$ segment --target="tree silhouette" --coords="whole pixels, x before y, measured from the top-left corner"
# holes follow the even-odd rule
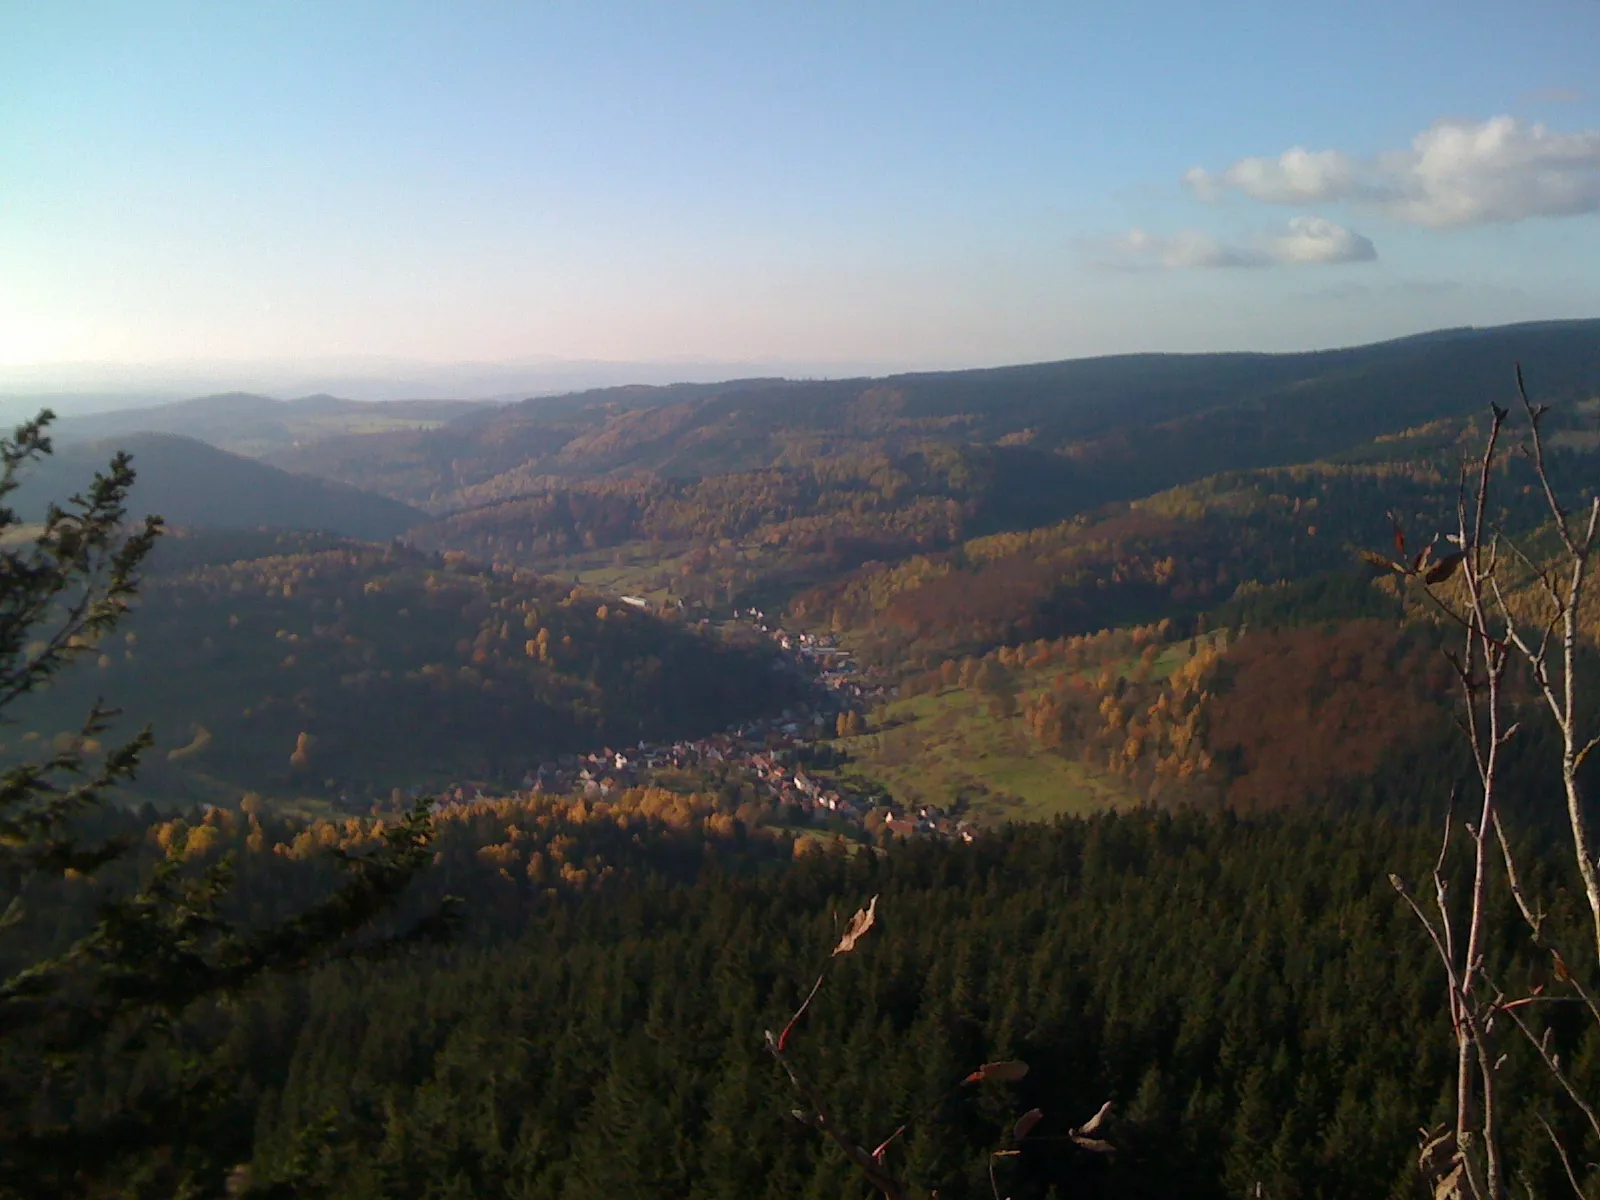
[[[152,740],[148,728],[113,750],[99,749],[116,713],[96,702],[75,737],[60,739],[50,756],[12,766],[0,775],[0,883],[6,903],[0,937],[0,1196],[144,1195],[213,1196],[222,1189],[229,1139],[215,1137],[215,1120],[232,1082],[207,1068],[205,1056],[172,1035],[175,1019],[202,1002],[238,992],[265,976],[301,968],[342,948],[383,913],[429,856],[430,820],[420,805],[385,831],[374,852],[343,857],[344,877],[317,902],[274,924],[248,926],[229,917],[230,861],[188,870],[179,844],[151,863],[128,836],[117,836],[108,792],[132,778]],[[162,530],[159,517],[127,526],[127,497],[135,478],[130,456],[118,453],[84,492],[49,508],[41,528],[26,530],[7,503],[28,467],[51,453],[47,410],[0,442],[0,719],[15,718],[12,706],[42,688],[111,633],[138,595],[141,568]],[[99,888],[96,915],[82,927],[61,930],[57,902],[64,878],[72,886]],[[127,1082],[113,1092],[103,1087],[108,1078]]]

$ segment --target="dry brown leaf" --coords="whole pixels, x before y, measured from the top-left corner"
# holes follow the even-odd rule
[[[1110,1112],[1112,1104],[1109,1100],[1102,1104],[1097,1113],[1075,1131],[1080,1134],[1088,1135],[1097,1132]]]
[[[856,944],[872,927],[875,921],[875,909],[878,896],[873,896],[867,907],[858,911],[852,918],[833,952],[833,956],[849,953],[855,948]]]
[[[1013,1131],[1013,1140],[1020,1143],[1027,1137],[1043,1118],[1042,1109],[1034,1108],[1022,1115],[1015,1124]]]
[[[1454,1146],[1454,1132],[1447,1129],[1429,1138],[1426,1131],[1420,1131],[1426,1139],[1419,1150],[1419,1168],[1426,1173],[1430,1171],[1434,1159],[1447,1148]]]
[[[1444,582],[1450,578],[1463,561],[1465,555],[1460,552],[1455,552],[1438,561],[1427,573],[1424,581],[1432,586]]]
[[[1076,1134],[1071,1134],[1071,1140],[1081,1148],[1096,1153],[1114,1153],[1114,1147],[1109,1143],[1102,1140],[1086,1137]]]
[[[974,1084],[984,1082],[1010,1083],[1019,1081],[1027,1075],[1028,1067],[1025,1062],[1012,1060],[987,1063],[971,1073],[963,1080],[963,1084]]]

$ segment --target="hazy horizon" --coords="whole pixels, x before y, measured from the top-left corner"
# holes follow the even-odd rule
[[[309,362],[91,363],[0,365],[0,419],[19,419],[46,402],[64,417],[159,405],[216,394],[254,393],[285,401],[319,394],[375,403],[421,399],[502,402],[564,395],[598,388],[724,382],[743,378],[828,379],[867,378],[926,372],[973,370],[1028,364],[1023,362],[803,363],[776,361],[717,361],[688,358],[650,362],[565,360],[543,355],[509,362],[449,363],[366,356]],[[1196,351],[1153,348],[1032,360],[1038,362],[1163,353],[1295,353],[1333,350],[1374,343],[1369,341],[1270,349],[1245,346]],[[1464,325],[1403,331],[1379,342],[1470,328],[1496,328]]]
[[[899,364],[853,363],[736,362],[692,359],[651,361],[564,360],[552,357],[494,362],[438,362],[373,356],[340,360],[137,363],[92,362],[0,365],[0,397],[57,393],[78,395],[131,393],[183,397],[230,392],[257,392],[283,399],[325,393],[358,400],[441,399],[502,399],[528,394],[551,395],[597,387],[709,382],[760,375],[796,378],[834,378],[889,373],[901,368]]]

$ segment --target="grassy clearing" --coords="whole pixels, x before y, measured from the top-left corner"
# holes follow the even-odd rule
[[[599,591],[640,596],[658,602],[697,597],[716,610],[728,605],[761,607],[772,613],[780,612],[792,594],[832,577],[833,569],[776,547],[745,544],[715,561],[709,575],[688,573],[695,556],[692,547],[677,546],[664,553],[647,542],[630,542],[613,548],[559,557],[535,564],[540,571],[558,578],[577,578],[583,585]]]
[[[1018,718],[998,718],[988,713],[985,701],[973,693],[952,688],[934,696],[921,696],[891,703],[873,714],[878,731],[837,743],[852,759],[843,770],[882,785],[902,805],[947,808],[964,801],[969,818],[983,824],[1011,820],[1049,820],[1055,817],[1133,806],[1138,800],[1115,779],[1080,762],[1033,746]]]
[[[872,715],[876,731],[838,743],[852,758],[843,771],[884,787],[899,804],[945,808],[964,800],[972,818],[981,822],[1036,820],[1135,806],[1140,802],[1122,780],[1095,765],[1040,748],[1027,734],[1019,717],[1002,718],[991,713],[988,701],[975,692],[951,687],[939,693],[890,702]],[[1166,679],[1191,658],[1189,641],[1166,645],[1147,670],[1147,678]],[[1049,689],[1061,670],[1057,666],[1012,672],[1020,696]],[[1114,672],[1130,677],[1140,665],[1137,656],[1112,664]],[[1224,634],[1212,633],[1195,640],[1196,650],[1216,643]],[[1092,679],[1104,668],[1092,665],[1076,672],[1079,678]]]
[[[1147,678],[1158,680],[1167,679],[1192,657],[1189,641],[1177,641],[1163,647],[1147,673]],[[1193,640],[1197,651],[1206,648],[1225,649],[1227,633],[1223,629],[1203,634]],[[1113,665],[1115,672],[1124,677],[1134,676],[1139,661],[1137,657],[1131,657]],[[1091,679],[1099,674],[1100,668],[1086,668],[1078,673],[1078,677]]]
[[[682,568],[689,558],[688,550],[662,553],[646,543],[639,542],[552,558],[535,564],[540,572],[562,580],[575,579],[586,588],[614,595],[636,595],[658,603],[683,598],[676,586],[683,578]]]
[[[283,433],[287,433],[294,443],[303,444],[341,436],[436,430],[449,422],[444,419],[383,412],[383,405],[373,404],[371,412],[336,413],[312,415],[300,414],[290,419],[288,425],[256,437],[247,435],[230,438],[226,447],[234,452],[256,457],[269,455],[284,449]]]

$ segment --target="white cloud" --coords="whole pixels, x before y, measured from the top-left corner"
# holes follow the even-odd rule
[[[1268,202],[1288,204],[1300,204],[1342,199],[1356,187],[1355,164],[1339,151],[1311,152],[1295,146],[1277,158],[1244,158],[1215,176],[1197,166],[1185,173],[1185,182],[1203,199],[1215,199],[1231,188]]]
[[[1498,117],[1480,125],[1440,122],[1417,136],[1405,157],[1383,165],[1398,176],[1399,194],[1384,205],[1393,216],[1425,225],[1446,226],[1518,220],[1534,216],[1569,216],[1600,210],[1600,130],[1573,134],[1553,133],[1541,124],[1525,125],[1510,117]]]
[[[1373,242],[1360,234],[1320,217],[1298,217],[1291,219],[1283,233],[1257,238],[1243,244],[1229,244],[1199,231],[1185,231],[1171,235],[1159,235],[1136,229],[1103,243],[1102,265],[1125,269],[1156,267],[1172,269],[1260,267],[1279,265],[1322,265],[1374,261],[1377,256]]]
[[[1291,264],[1329,264],[1373,261],[1378,256],[1371,240],[1349,229],[1320,217],[1299,216],[1288,221],[1288,231],[1269,240],[1266,250],[1273,262]]]
[[[1268,203],[1295,204],[1352,201],[1401,221],[1436,228],[1458,227],[1539,217],[1571,216],[1600,211],[1600,129],[1566,134],[1507,115],[1477,123],[1443,119],[1418,134],[1407,149],[1388,152],[1361,161],[1334,150],[1311,152],[1297,146],[1276,158],[1243,158],[1217,174],[1195,167],[1185,174],[1184,181],[1202,199],[1214,199],[1231,190]]]

